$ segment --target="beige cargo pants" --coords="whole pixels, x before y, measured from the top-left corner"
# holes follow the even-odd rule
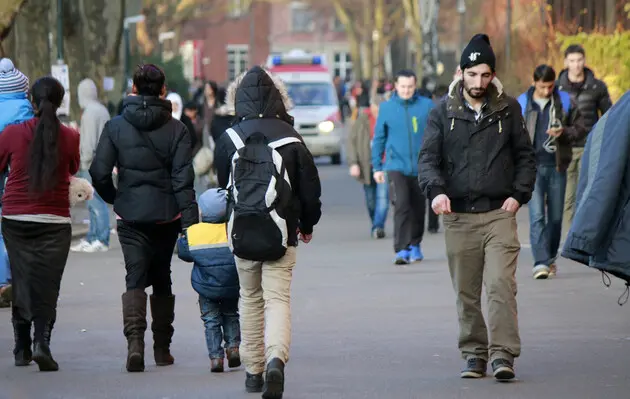
[[[264,372],[267,362],[273,358],[278,358],[286,364],[289,358],[289,349],[291,341],[291,310],[290,306],[292,274],[296,261],[296,247],[289,247],[284,257],[277,261],[269,262],[258,262],[246,260],[235,257],[240,284],[240,300],[239,305],[241,334],[240,355],[247,372],[251,374],[258,374]]]
[[[572,160],[567,169],[567,180],[565,194],[565,198],[563,218],[563,237],[566,237],[570,229],[574,216],[577,197],[577,190],[581,165],[584,149],[583,147],[574,147],[572,150]]]
[[[518,326],[516,297],[517,289],[515,275],[520,248],[515,214],[501,210],[486,213],[476,214],[454,213],[443,216],[447,254],[452,283],[457,296],[457,308],[459,323],[459,348],[464,359],[475,357],[492,361],[500,358],[512,361],[520,355],[521,346]],[[482,285],[485,285],[488,301],[488,322],[490,329],[489,335],[482,312],[481,301]]]

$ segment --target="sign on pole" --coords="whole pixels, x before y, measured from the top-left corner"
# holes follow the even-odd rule
[[[64,64],[53,64],[51,68],[51,75],[61,83],[65,90],[65,94],[62,103],[57,112],[58,115],[70,115],[70,85],[68,65]]]

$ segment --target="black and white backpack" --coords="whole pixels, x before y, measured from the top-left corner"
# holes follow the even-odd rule
[[[236,257],[254,261],[274,261],[284,256],[287,250],[288,230],[286,220],[292,198],[291,183],[282,158],[277,149],[288,144],[302,142],[296,137],[287,137],[269,142],[263,134],[258,132],[249,136],[245,143],[235,130],[231,128],[226,131],[236,148],[231,163],[231,169],[228,186],[228,199],[231,210],[228,226],[229,245]]]

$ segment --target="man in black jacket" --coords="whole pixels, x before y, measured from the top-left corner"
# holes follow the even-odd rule
[[[599,119],[612,105],[607,86],[603,81],[596,79],[592,70],[585,67],[585,51],[582,46],[575,44],[567,47],[565,51],[565,69],[560,72],[556,85],[559,90],[568,92],[577,106],[584,119],[584,123],[587,135]],[[577,186],[581,167],[581,161],[586,141],[586,135],[581,139],[573,144],[573,155],[567,171],[567,180],[563,216],[564,230],[568,232],[572,222],[575,210]]]
[[[440,103],[430,114],[419,159],[419,179],[421,187],[432,201],[432,209],[438,214],[443,214],[447,255],[452,282],[456,293],[460,329],[459,348],[467,364],[461,374],[462,378],[482,378],[485,374],[489,359],[495,378],[502,381],[514,378],[513,360],[520,355],[520,339],[518,330],[515,275],[520,247],[517,232],[516,213],[521,206],[530,200],[536,176],[535,156],[529,135],[525,127],[518,101],[504,94],[502,86],[495,76],[495,57],[486,34],[475,35],[464,50],[461,59],[462,78],[452,83],[447,100]],[[490,340],[481,309],[482,283],[487,287]]]
[[[285,218],[288,232],[286,253],[280,260],[259,262],[235,257],[241,288],[241,358],[246,367],[246,378],[245,385],[248,392],[263,392],[263,398],[274,399],[281,398],[284,390],[284,367],[288,359],[291,336],[290,291],[292,272],[296,262],[296,249],[299,239],[306,243],[311,241],[314,227],[321,217],[321,187],[317,169],[311,154],[293,127],[293,119],[287,112],[291,105],[286,89],[279,79],[260,67],[255,67],[236,79],[228,89],[226,105],[234,111],[236,123],[231,127],[245,143],[251,135],[261,133],[270,143],[279,139],[295,139],[293,143],[282,146],[277,149],[283,160],[291,185],[290,211]],[[236,149],[229,134],[223,133],[217,143],[218,148],[215,162],[219,187],[228,188],[231,165]],[[266,375],[263,388],[263,374],[266,364]]]
[[[166,100],[165,75],[156,65],[143,65],[134,73],[132,94],[123,100],[123,113],[106,123],[90,171],[95,189],[106,202],[113,204],[118,220],[118,234],[125,261],[127,291],[122,295],[124,330],[128,342],[127,371],[144,371],[144,336],[147,325],[146,314],[147,296],[144,289],[152,285],[151,307],[155,362],[159,366],[172,365],[174,360],[170,353],[170,344],[173,333],[174,307],[175,298],[171,290],[170,266],[175,244],[180,231],[200,221],[193,185],[194,177],[190,136],[183,124],[172,117],[171,103]],[[111,174],[114,167],[118,168],[118,188],[114,187]]]

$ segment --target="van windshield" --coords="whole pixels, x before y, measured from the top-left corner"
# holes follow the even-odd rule
[[[337,97],[333,85],[329,83],[321,82],[294,82],[292,83],[286,83],[288,93],[295,107],[296,106],[337,106]]]

